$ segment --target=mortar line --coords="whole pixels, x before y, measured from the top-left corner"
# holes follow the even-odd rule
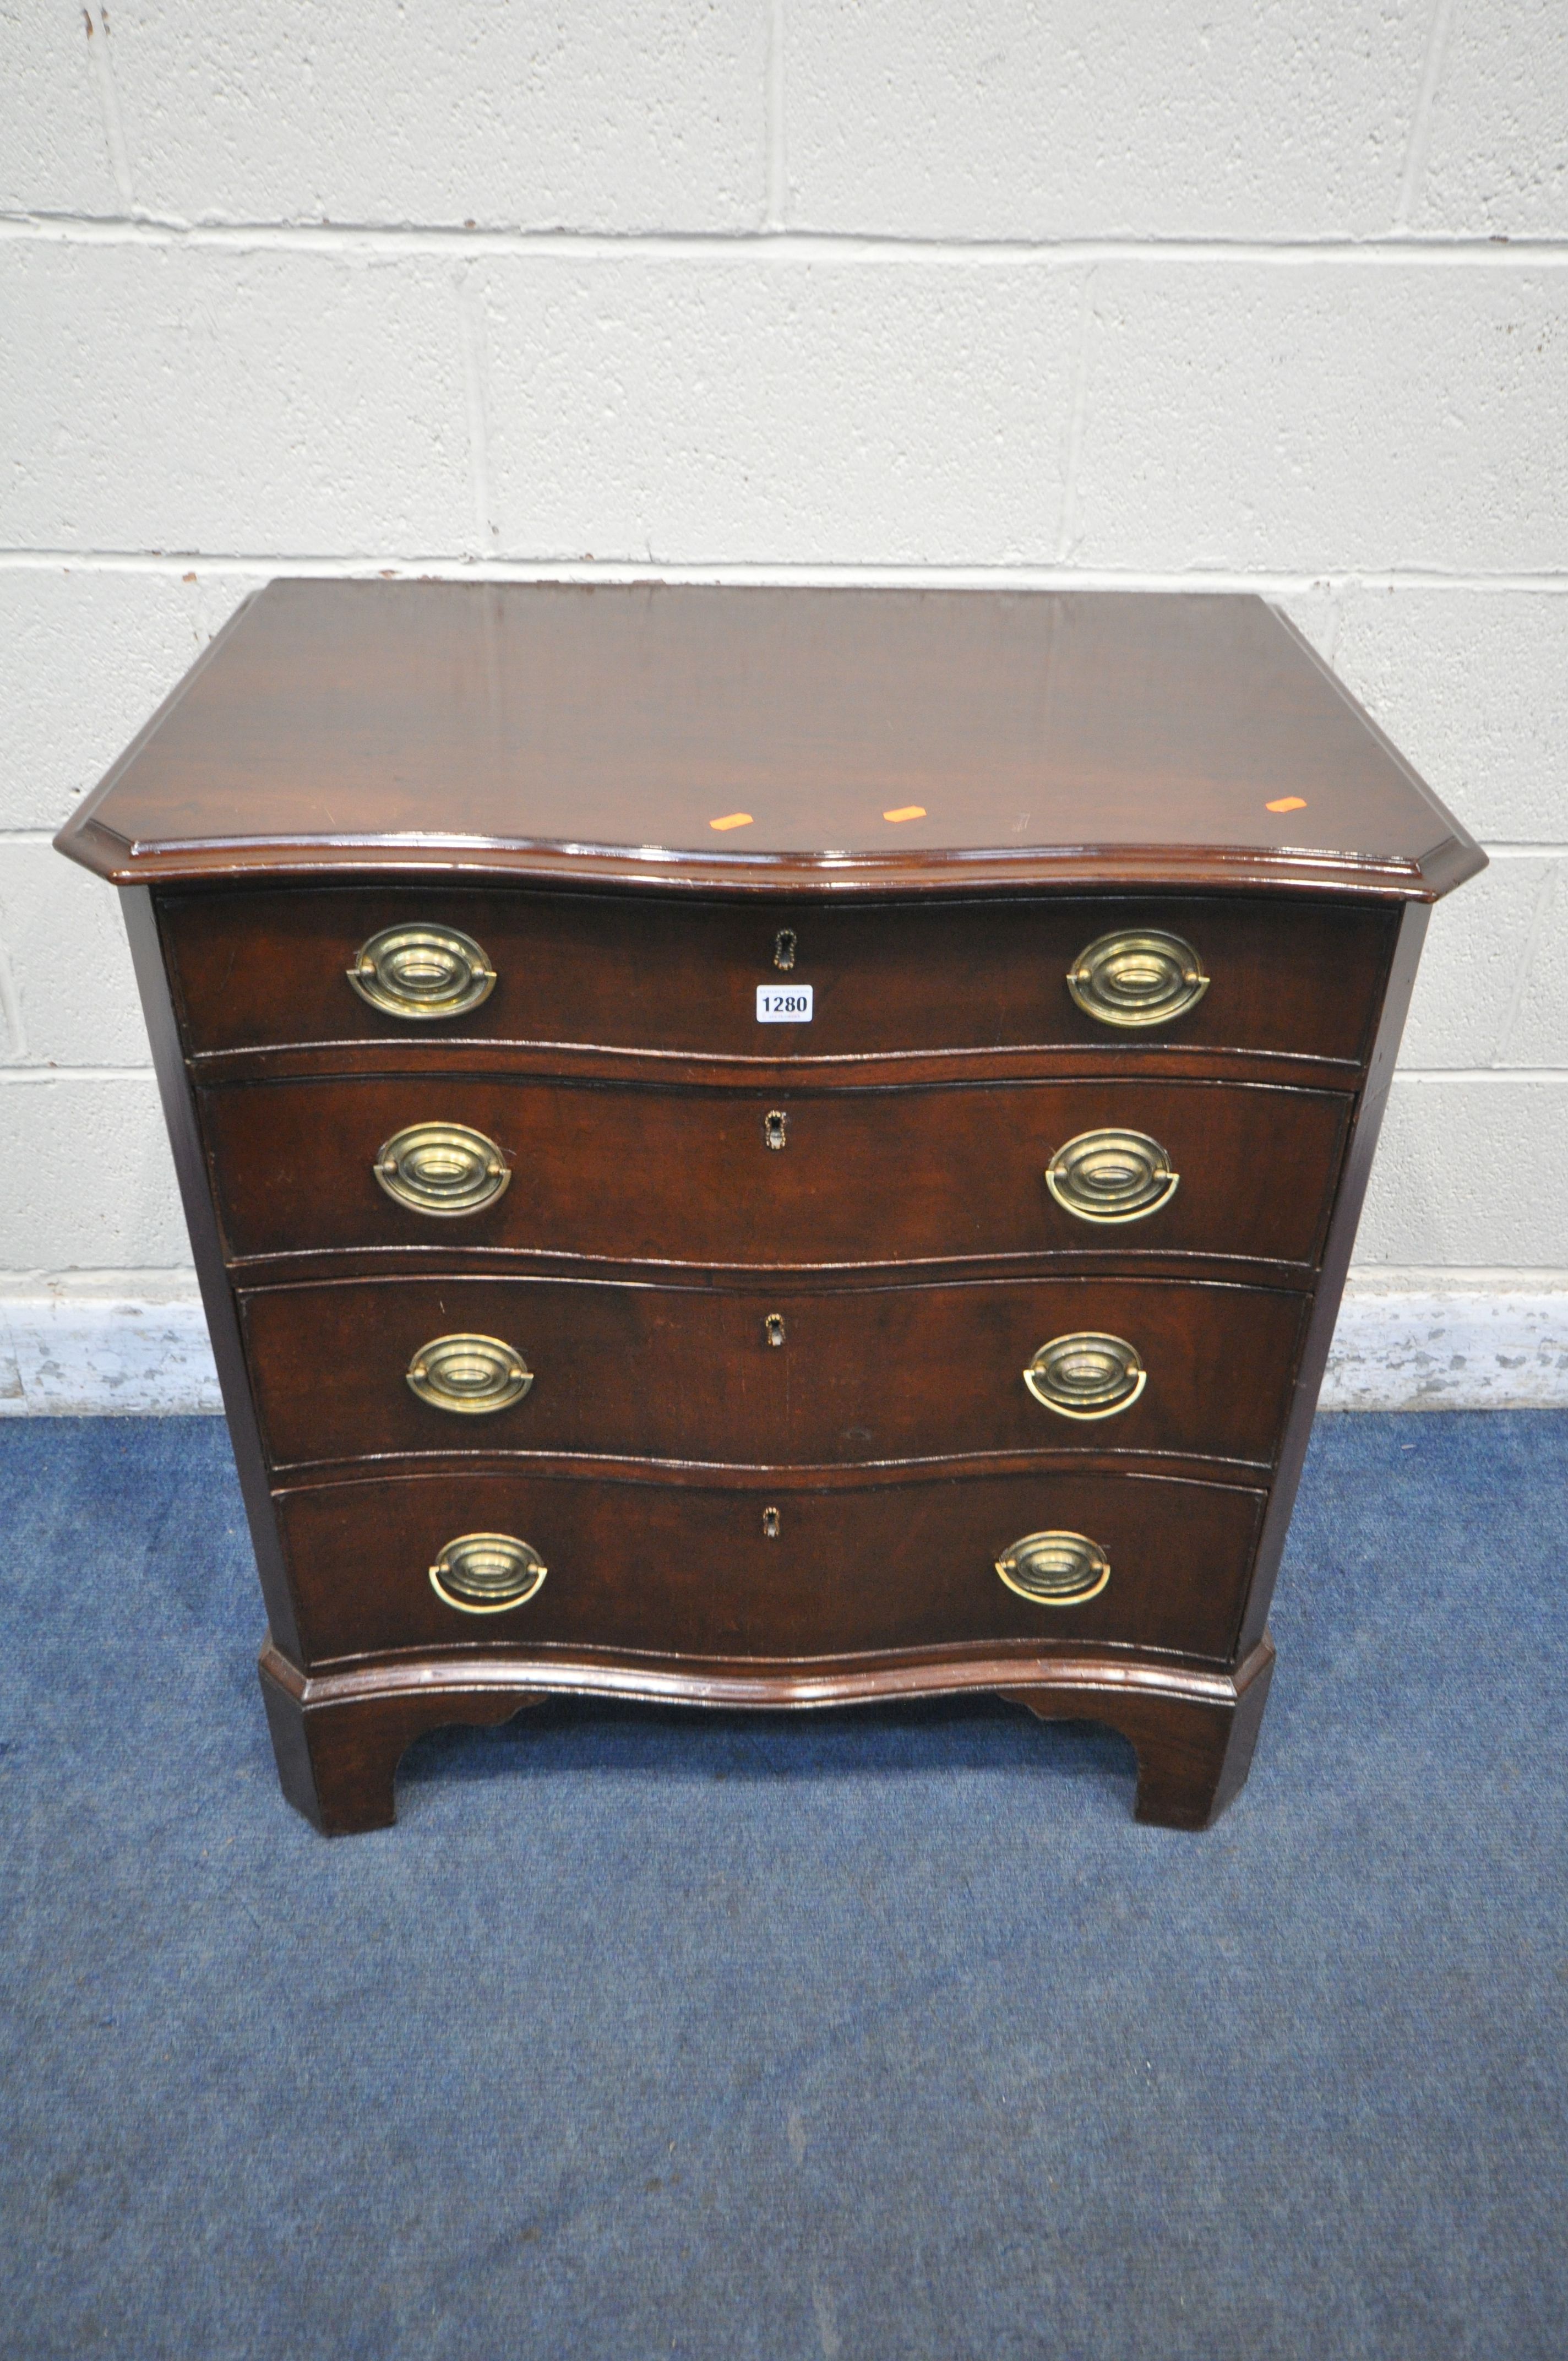
[[[1407,1265],[1368,1263],[1352,1266],[1351,1278],[1365,1290],[1382,1290],[1388,1281],[1401,1282],[1387,1291],[1413,1292],[1442,1291],[1453,1286],[1456,1291],[1497,1292],[1501,1285],[1530,1293],[1561,1292],[1568,1289],[1568,1268],[1557,1265]]]
[[[1076,531],[1079,474],[1085,428],[1091,325],[1092,321],[1095,267],[1091,264],[1085,271],[1080,287],[1067,447],[1064,456],[1062,499],[1057,555],[1063,565],[1069,559]]]
[[[593,258],[785,262],[1068,268],[1096,260],[1199,265],[1222,263],[1290,268],[1320,265],[1533,269],[1568,264],[1568,239],[1381,234],[1373,236],[1266,240],[1216,237],[1089,236],[959,239],[861,232],[742,228],[692,232],[588,230],[306,223],[188,223],[152,215],[142,207],[134,217],[10,213],[0,214],[0,240],[19,242],[315,251],[337,255],[503,253],[577,262]]]
[[[491,516],[491,489],[488,388],[488,347],[479,292],[475,282],[476,265],[468,264],[457,276],[456,299],[469,449],[470,478],[476,526],[475,555],[483,556],[490,555],[497,534]]]
[[[1346,581],[1330,582],[1328,603],[1330,622],[1328,643],[1320,653],[1331,670],[1334,666],[1339,642],[1343,634],[1345,608],[1352,588]]]
[[[1187,567],[1165,570],[1012,561],[942,565],[903,562],[584,559],[537,555],[473,561],[459,553],[72,550],[0,548],[0,570],[273,577],[282,573],[313,577],[589,582],[802,583],[848,587],[1152,589],[1293,597],[1331,590],[1336,584],[1378,589],[1553,595],[1568,594],[1568,571],[1469,574],[1436,569],[1281,571],[1259,568]]]
[[[1421,81],[1412,115],[1394,223],[1397,231],[1407,227],[1424,178],[1436,94],[1445,60],[1453,11],[1453,0],[1433,0]]]
[[[111,1066],[74,1065],[58,1062],[40,1066],[0,1066],[0,1085],[42,1085],[62,1081],[78,1082],[155,1082],[157,1074],[151,1066]]]
[[[28,1053],[26,1029],[19,995],[16,991],[8,954],[4,944],[0,942],[0,1023],[10,1044],[8,1055],[19,1060],[27,1059]]]
[[[763,226],[769,233],[784,233],[788,206],[784,87],[785,0],[771,0],[764,81],[766,184]]]
[[[1493,1063],[1502,1071],[1530,978],[1536,951],[1545,932],[1552,904],[1555,900],[1563,874],[1561,865],[1549,868],[1540,882],[1533,899],[1528,931],[1519,952],[1508,1009],[1499,1028]]]
[[[1400,1065],[1396,1068],[1394,1081],[1423,1085],[1455,1082],[1467,1086],[1519,1084],[1533,1087],[1544,1085],[1568,1085],[1568,1067],[1546,1067],[1418,1068]]]
[[[109,49],[109,34],[106,16],[102,5],[82,8],[89,48],[89,65],[98,93],[111,170],[123,203],[130,211],[134,206],[134,191],[128,149]]]

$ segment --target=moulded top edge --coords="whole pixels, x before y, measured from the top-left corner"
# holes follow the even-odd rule
[[[1469,840],[1451,835],[1414,858],[1392,858],[1304,848],[1266,851],[1248,845],[1092,845],[923,849],[905,855],[770,851],[723,856],[676,848],[549,843],[432,835],[422,837],[170,840],[129,844],[93,815],[71,821],[54,840],[59,851],[117,886],[220,884],[327,877],[510,880],[585,888],[832,899],[868,896],[1107,891],[1149,888],[1348,895],[1360,898],[1435,901],[1486,865],[1486,855]]]

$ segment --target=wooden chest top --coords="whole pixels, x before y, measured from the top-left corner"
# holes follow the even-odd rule
[[[1483,865],[1479,852],[1288,623],[1256,597],[294,581],[276,582],[247,603],[61,835],[60,849],[119,884],[373,869],[817,896],[1133,884],[1279,889],[1432,900]]]

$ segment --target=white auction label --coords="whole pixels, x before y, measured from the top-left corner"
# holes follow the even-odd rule
[[[798,984],[784,988],[759,985],[756,991],[756,1015],[758,1022],[795,1023],[810,1022],[813,1018],[813,987],[809,984]]]

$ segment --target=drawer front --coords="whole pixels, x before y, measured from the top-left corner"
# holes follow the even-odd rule
[[[1118,1644],[1224,1660],[1229,1654],[1255,1543],[1262,1494],[1168,1479],[1062,1473],[778,1492],[515,1475],[433,1475],[393,1482],[337,1484],[280,1496],[281,1519],[308,1659],[313,1664],[397,1650],[599,1648],[667,1656],[788,1659],[1000,1641]],[[469,1611],[438,1596],[430,1568],[460,1562],[446,1545],[467,1534],[500,1534],[525,1545],[547,1571],[526,1602],[495,1611]],[[1017,1540],[1043,1530],[1087,1536],[1110,1567],[1102,1587],[1078,1605],[1040,1604],[1004,1585],[995,1563]]]
[[[166,896],[161,915],[189,1047],[196,1051],[354,1040],[392,1049],[411,1038],[564,1043],[704,1055],[801,1058],[1061,1044],[1282,1052],[1359,1061],[1379,998],[1393,931],[1387,913],[1353,905],[1142,896],[844,909],[775,904],[763,906],[433,889],[428,892],[323,889]],[[1070,988],[1091,945],[1154,934],[1190,947],[1207,985],[1189,1005],[1129,1027],[1100,987],[1115,965]],[[761,1021],[757,992],[801,995],[811,989],[811,1021]]]
[[[516,1452],[767,1466],[833,1466],[995,1453],[1173,1453],[1270,1465],[1288,1403],[1304,1306],[1301,1295],[1263,1289],[1099,1279],[759,1292],[564,1279],[362,1281],[263,1290],[241,1297],[247,1349],[269,1450],[279,1467],[390,1455]]]
[[[1027,1083],[779,1094],[552,1083],[455,1076],[439,1084],[414,1079],[220,1087],[199,1094],[228,1249],[236,1257],[351,1248],[527,1250],[631,1262],[803,1268],[1060,1252],[1203,1253],[1306,1265],[1314,1257],[1337,1167],[1351,1100],[1334,1093],[1200,1083]],[[1044,1176],[1059,1148],[1091,1133],[1129,1131],[1158,1144],[1179,1184],[1135,1221],[1088,1221],[1058,1201]],[[429,1190],[430,1211],[389,1192],[376,1172],[388,1144],[415,1135],[435,1139]],[[474,1187],[442,1188],[441,1141],[455,1134]],[[420,1178],[420,1157],[402,1150],[395,1188]]]

